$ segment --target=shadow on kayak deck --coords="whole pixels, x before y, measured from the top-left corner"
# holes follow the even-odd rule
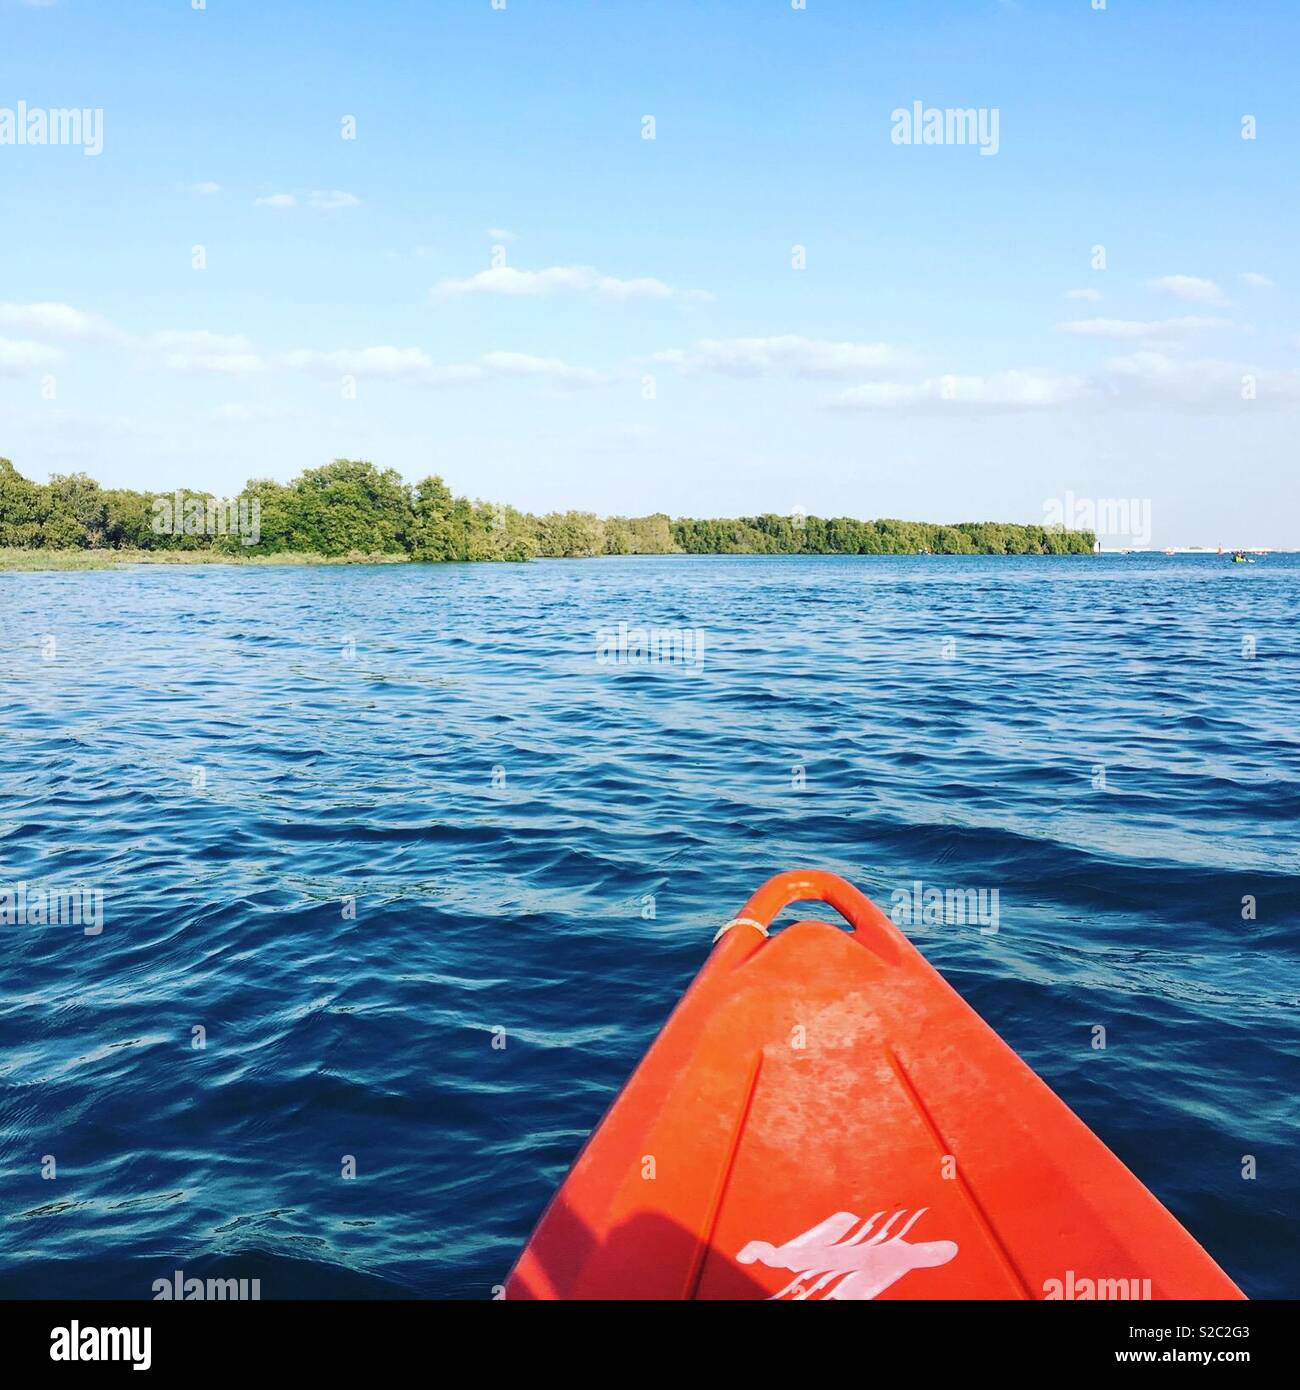
[[[613,1228],[603,1243],[561,1195],[547,1212],[547,1239],[531,1247],[532,1260],[526,1273],[517,1269],[510,1280],[509,1299],[599,1299],[612,1297],[583,1279],[593,1270],[621,1270],[633,1275],[637,1299],[678,1301],[696,1299],[707,1267],[710,1299],[762,1300],[770,1297],[768,1289],[739,1270],[722,1252],[702,1242],[698,1236],[665,1217],[652,1212],[640,1213]]]

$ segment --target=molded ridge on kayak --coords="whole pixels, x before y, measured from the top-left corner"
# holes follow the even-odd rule
[[[508,1278],[507,1298],[680,1299],[1242,1298],[1241,1292],[1173,1216],[927,963],[897,927],[851,884],[829,872],[797,871],[770,879],[717,935],[713,952],[569,1173]],[[790,902],[826,901],[844,916],[853,930],[802,920],[769,937],[769,924]]]

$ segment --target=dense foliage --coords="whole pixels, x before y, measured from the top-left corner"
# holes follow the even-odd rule
[[[1004,523],[943,524],[768,514],[740,519],[671,519],[665,515],[601,518],[585,511],[537,515],[454,495],[441,479],[432,475],[411,487],[397,473],[366,462],[342,460],[305,472],[288,484],[254,479],[227,509],[231,525],[215,524],[220,500],[198,492],[160,496],[123,489],[104,489],[85,474],[54,475],[46,485],[24,479],[7,459],[0,459],[0,547],[67,549],[213,550],[228,555],[295,552],[332,556],[391,554],[421,560],[524,560],[535,557],[582,557],[611,554],[720,553],[795,554],[944,553],[1089,553],[1094,546],[1092,533]],[[254,518],[255,547],[247,546]]]

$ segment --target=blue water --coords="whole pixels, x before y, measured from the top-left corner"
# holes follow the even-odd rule
[[[1255,564],[1158,558],[665,558],[445,567],[137,568],[117,572],[1,574],[0,883],[103,890],[103,933],[68,924],[0,927],[0,1293],[140,1296],[173,1271],[261,1278],[263,1298],[325,1293],[489,1297],[582,1143],[705,957],[711,934],[772,871],[803,864],[839,870],[883,903],[909,884],[999,889],[998,932],[942,925],[913,937],[953,984],[1171,1208],[1253,1297],[1300,1294],[1300,879],[1300,561],[1275,555]],[[699,666],[598,663],[596,631],[623,623],[704,631]]]

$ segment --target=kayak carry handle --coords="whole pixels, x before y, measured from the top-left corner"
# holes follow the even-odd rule
[[[800,869],[777,874],[765,882],[748,900],[738,915],[722,927],[714,938],[715,943],[734,926],[746,925],[754,927],[766,938],[773,921],[783,909],[795,902],[812,901],[822,902],[834,908],[862,940],[890,960],[897,957],[896,935],[901,935],[865,894],[841,876],[827,871],[811,869]]]

